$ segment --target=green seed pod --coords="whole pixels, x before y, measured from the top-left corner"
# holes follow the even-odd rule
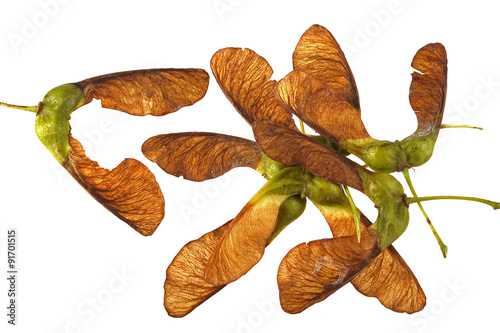
[[[402,147],[406,153],[408,166],[413,167],[421,166],[429,160],[432,156],[437,136],[437,132],[427,136],[415,137],[404,139],[401,143]]]
[[[341,186],[337,184],[328,182],[318,177],[310,177],[307,182],[307,189],[306,194],[309,199],[316,204],[322,205],[329,206],[340,203],[349,205],[348,203]]]
[[[388,141],[374,141],[367,145],[359,147],[353,146],[352,149],[353,153],[362,159],[373,171],[378,172],[391,173],[397,171],[401,165],[407,161],[407,156],[399,141],[392,142]]]
[[[257,167],[256,166],[256,171],[263,175],[266,179],[270,179],[277,173],[285,167],[283,164],[272,159],[262,152],[261,155],[261,159]]]
[[[47,93],[40,104],[35,123],[35,131],[39,139],[55,158],[59,163],[64,164],[71,149],[69,142],[70,125],[69,124],[70,114],[84,103],[84,92],[74,84],[65,84],[54,88]]]
[[[301,194],[290,197],[283,202],[279,210],[278,216],[276,222],[275,227],[269,239],[268,244],[272,242],[277,235],[287,226],[301,216],[304,211],[306,207],[307,200],[305,198],[301,198]]]
[[[374,203],[379,212],[378,218],[372,227],[378,232],[380,248],[382,251],[403,234],[407,227],[409,222],[409,213],[405,198],[404,190],[400,183],[391,175],[383,173],[367,173],[362,175],[363,182],[366,193]]]

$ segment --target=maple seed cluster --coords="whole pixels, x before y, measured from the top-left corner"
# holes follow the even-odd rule
[[[301,37],[293,54],[293,70],[279,81],[271,80],[273,70],[266,60],[250,49],[227,48],[217,51],[211,59],[212,72],[224,94],[253,129],[255,141],[217,133],[195,132],[163,134],[150,138],[142,146],[143,154],[167,173],[193,181],[202,181],[218,177],[236,167],[251,167],[264,176],[267,181],[234,218],[216,229],[186,244],[173,259],[166,272],[164,305],[170,316],[184,317],[228,284],[237,280],[259,262],[268,246],[282,230],[301,215],[308,200],[323,214],[333,237],[300,244],[290,250],[278,267],[278,281],[281,307],[288,313],[298,313],[323,300],[349,282],[363,295],[376,298],[386,307],[397,312],[413,313],[422,310],[426,302],[426,296],[409,267],[391,244],[404,232],[409,222],[409,204],[418,203],[445,256],[447,249],[423,209],[421,201],[439,199],[457,199],[477,201],[499,209],[500,203],[469,197],[446,196],[418,198],[409,177],[408,169],[423,165],[431,158],[440,128],[445,104],[447,79],[447,58],[445,48],[439,43],[429,44],[418,50],[411,64],[413,68],[409,99],[418,121],[417,131],[402,140],[393,142],[372,138],[364,127],[356,83],[343,52],[332,34],[323,26],[313,25]],[[71,113],[94,99],[101,99],[102,106],[139,116],[149,115],[162,116],[193,104],[203,98],[208,88],[209,76],[203,69],[149,69],[109,74],[59,86],[49,91],[38,105],[27,107],[0,103],[0,105],[36,112],[35,130],[39,139],[65,169],[101,204],[141,234],[152,235],[164,217],[164,198],[153,174],[145,165],[134,159],[126,159],[111,171],[103,168],[87,157],[81,145],[71,134],[69,121]],[[362,192],[372,200],[378,211],[378,218],[372,224],[355,206],[348,188]],[[392,176],[394,172],[403,172],[413,197],[407,197],[401,184]],[[308,135],[297,128],[295,117],[316,131],[317,135]],[[351,153],[365,162],[363,166],[348,158]]]

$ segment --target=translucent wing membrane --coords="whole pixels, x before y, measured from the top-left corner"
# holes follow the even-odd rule
[[[165,291],[164,300],[164,305],[170,316],[177,317],[181,317],[186,315],[225,286],[226,285],[214,285],[207,282],[204,278],[205,269],[209,259],[221,238],[229,226],[231,222],[230,221],[211,232],[204,235],[198,239],[188,243],[181,249],[167,269],[164,287]]]
[[[188,180],[201,181],[217,177],[223,174],[233,168],[240,167],[248,167],[256,169],[261,159],[262,155],[261,151],[255,142],[237,137],[211,133],[192,132],[188,133],[176,133],[156,136],[149,139],[143,144],[142,149],[143,153],[147,158],[156,163],[167,173],[177,176],[182,176]]]
[[[412,108],[415,112],[418,123],[418,127],[416,132],[411,136],[421,136],[430,134],[439,131],[442,119],[445,104],[447,85],[447,59],[445,47],[438,43],[423,46],[415,55],[411,64],[416,71],[412,73],[412,81],[410,87],[409,99]]]
[[[280,208],[285,200],[304,191],[303,172],[300,168],[286,168],[276,175],[263,187],[257,192],[232,221],[225,232],[209,260],[205,274],[205,279],[209,282],[217,285],[226,284],[234,281],[246,273],[262,258],[265,249],[275,229]]]
[[[276,94],[277,81],[267,81],[260,90],[261,96],[260,100],[255,103],[255,106],[252,110],[255,120],[270,120],[292,130],[297,130],[291,112],[285,108]]]
[[[250,49],[226,48],[216,52],[212,58],[211,63],[211,67],[214,75],[222,90],[226,96],[240,114],[249,124],[253,124],[256,120],[263,119],[271,120],[284,126],[290,128],[296,128],[291,113],[283,107],[275,94],[276,81],[270,81],[273,71],[271,67],[266,60]]]
[[[233,220],[217,246],[209,260],[205,274],[205,279],[209,282],[217,285],[230,283],[236,280],[249,271],[262,257],[275,226],[280,206],[284,199],[269,195],[255,203],[252,199]]]
[[[76,83],[85,93],[85,103],[89,103],[92,99],[100,99],[103,107],[117,110],[138,116],[149,115],[159,116],[174,112],[185,106],[191,105],[203,98],[208,88],[209,76],[203,69],[149,69],[114,73],[90,78]]]
[[[140,162],[134,159],[126,159],[114,169],[110,170],[99,167],[98,163],[91,160],[86,156],[81,144],[70,136],[69,142],[71,147],[67,160],[63,165],[70,174],[99,202],[114,214],[144,236],[152,235],[164,217],[164,199],[160,188],[153,174]]]
[[[378,256],[350,282],[362,294],[369,297],[375,297],[386,307],[397,312],[415,313],[423,309],[426,303],[426,297],[418,281],[411,270],[393,246],[391,245]]]
[[[307,72],[323,82],[328,86],[333,89],[338,96],[339,100],[349,104],[359,111],[360,106],[357,88],[354,78],[344,54],[339,45],[331,33],[325,27],[318,25],[312,25],[301,37],[297,45],[293,55],[293,62],[294,70],[298,71]]]

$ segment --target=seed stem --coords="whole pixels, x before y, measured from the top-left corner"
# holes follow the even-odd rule
[[[2,106],[10,108],[23,110],[36,113],[38,108],[38,106],[22,106],[14,105],[6,103],[0,102],[0,106]]]
[[[469,125],[463,125],[441,124],[440,128],[444,129],[445,128],[466,128],[482,130],[484,129],[481,127]]]
[[[415,203],[419,203],[424,201],[441,200],[447,200],[445,199],[452,200],[459,200],[472,201],[482,203],[490,206],[494,209],[500,209],[500,202],[495,202],[493,201],[480,198],[473,197],[459,196],[428,196],[426,197],[413,197],[407,198],[409,204]]]
[[[305,129],[303,121],[300,119],[299,120],[300,126],[302,134],[305,134]]]
[[[359,244],[361,235],[360,226],[360,213],[356,206],[355,205],[354,201],[347,186],[344,185],[343,187],[351,207],[353,214],[358,242]]]
[[[402,172],[409,187],[412,194],[415,198],[409,198],[414,200],[412,201],[417,202],[417,203],[422,213],[433,233],[438,242],[441,249],[441,251],[445,259],[447,256],[447,247],[444,243],[435,229],[433,225],[425,211],[418,197],[411,181],[410,175],[409,174],[408,167],[403,167]],[[407,201],[410,203],[410,200]]]

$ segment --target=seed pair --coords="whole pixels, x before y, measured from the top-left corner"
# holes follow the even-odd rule
[[[204,96],[208,87],[209,78],[207,73],[200,69],[151,69],[116,73],[100,76],[69,84],[65,84],[54,88],[48,92],[38,106],[23,107],[0,103],[0,105],[36,112],[35,131],[39,139],[61,165],[98,201],[106,208],[141,234],[147,236],[153,234],[164,217],[164,199],[160,187],[151,171],[142,163],[135,159],[127,158],[115,168],[111,170],[101,168],[98,163],[89,159],[79,141],[72,137],[69,120],[72,112],[95,99],[100,99],[103,107],[117,110],[138,116],[150,115],[159,116],[174,112],[183,107],[195,103]]]

